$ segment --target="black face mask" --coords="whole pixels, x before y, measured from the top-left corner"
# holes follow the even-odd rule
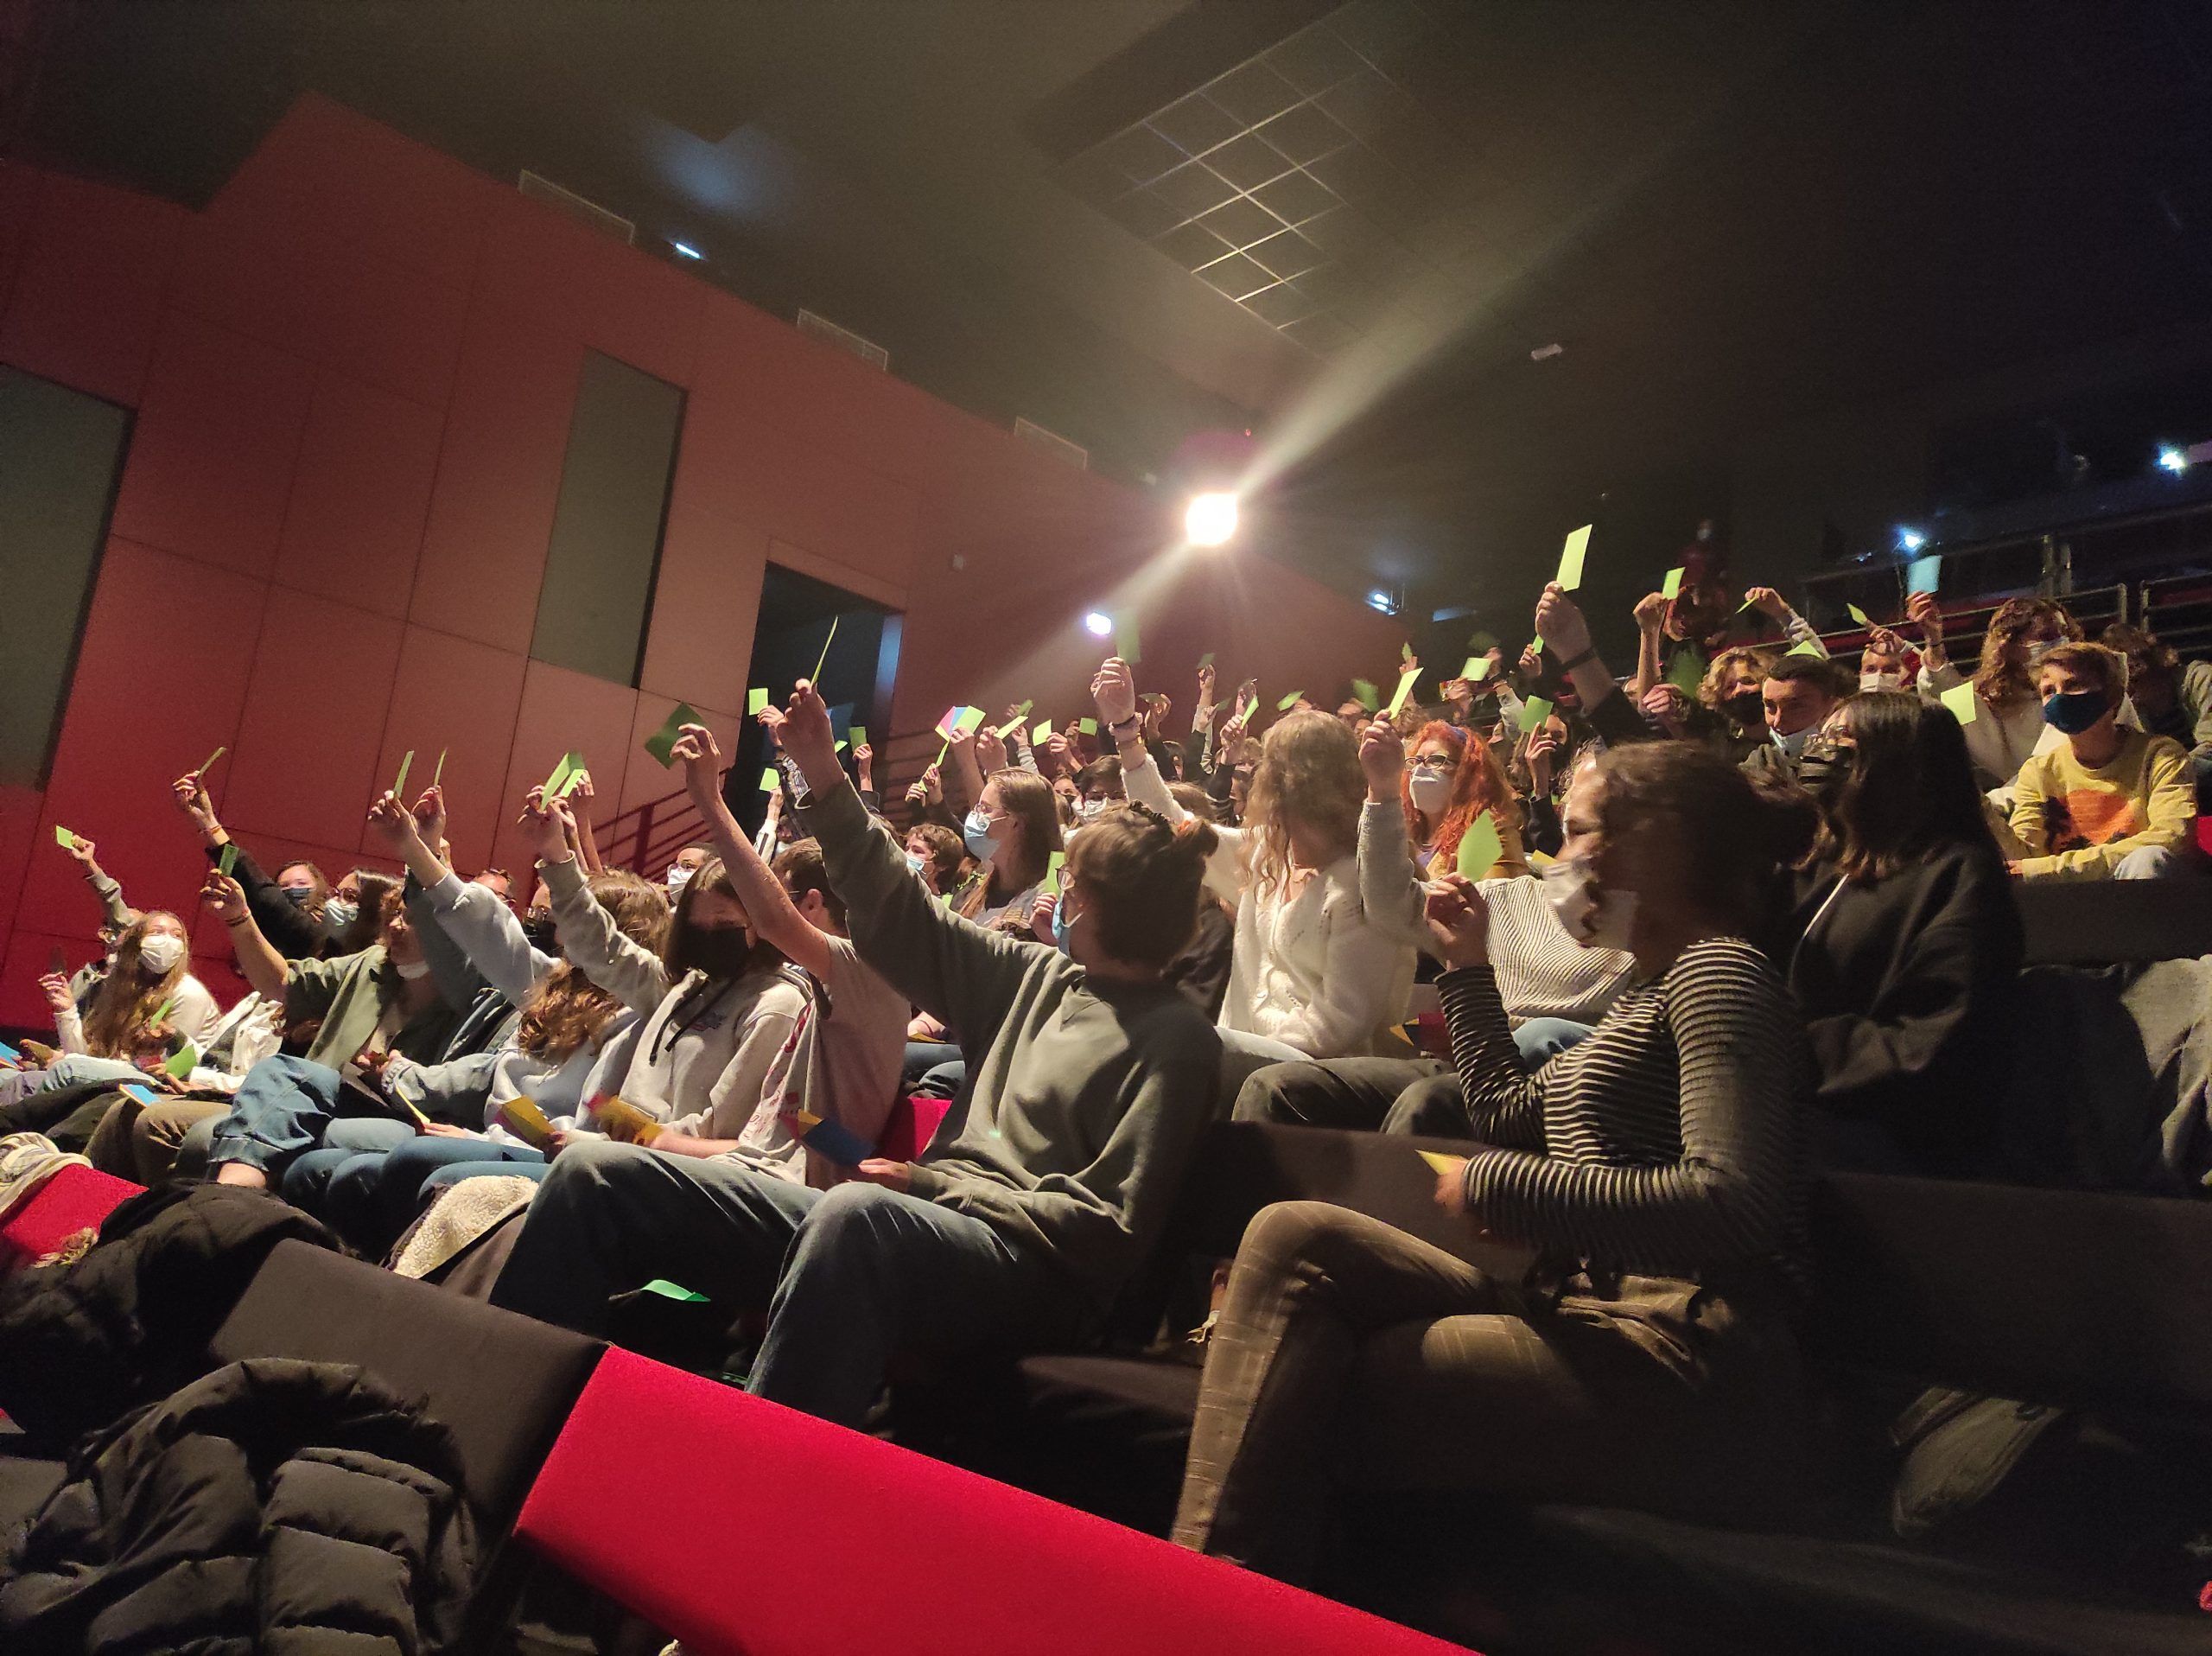
[[[559,952],[555,920],[549,910],[527,914],[521,921],[521,928],[529,944],[543,954],[554,955]]]
[[[1800,759],[1797,769],[1798,780],[1826,810],[1831,809],[1855,767],[1855,748],[1816,744],[1808,747]]]
[[[734,925],[711,927],[694,927],[679,943],[675,963],[679,970],[700,969],[712,978],[729,979],[741,976],[750,965],[754,946],[743,928]]]
[[[1738,691],[1726,697],[1721,704],[1723,710],[1738,725],[1748,727],[1763,726],[1764,720],[1764,709],[1763,697],[1759,691],[1751,689]]]

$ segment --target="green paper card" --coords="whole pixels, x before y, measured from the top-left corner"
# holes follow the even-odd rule
[[[1935,594],[1939,590],[1940,575],[1942,558],[1940,554],[1931,554],[1911,561],[1907,569],[1907,596],[1922,593]]]
[[[645,1284],[642,1290],[671,1300],[684,1303],[708,1303],[708,1296],[664,1279],[655,1279]]]
[[[1133,618],[1117,622],[1115,634],[1115,654],[1126,663],[1134,666],[1141,661],[1141,643],[1138,624]]]
[[[1304,697],[1303,690],[1295,690],[1282,697],[1278,704],[1278,711],[1288,711]]]
[[[1421,1150],[1417,1153],[1433,1171],[1440,1175],[1456,1172],[1464,1166],[1462,1160],[1438,1152]]]
[[[565,797],[571,793],[582,779],[583,774],[588,768],[584,755],[581,752],[572,751],[564,759],[569,772],[561,786],[561,795]]]
[[[1551,715],[1554,704],[1550,700],[1539,697],[1530,698],[1523,704],[1519,721],[1519,729],[1524,734],[1533,729]]]
[[[1011,710],[1012,714],[1017,720],[1026,718],[1032,711],[1035,704],[1033,698],[1026,698]]]
[[[1084,717],[1077,722],[1077,730],[1080,735],[1095,738],[1098,733],[1098,724],[1096,717]]]
[[[1666,672],[1664,680],[1694,698],[1705,675],[1707,665],[1700,652],[1686,648],[1676,653]]]
[[[200,1052],[195,1044],[188,1039],[177,1052],[163,1061],[162,1069],[173,1078],[181,1080],[188,1077],[200,1060]]]
[[[1032,745],[1036,748],[1042,748],[1053,735],[1053,728],[1050,721],[1040,721],[1032,729]]]
[[[759,788],[765,793],[775,793],[780,786],[781,774],[777,767],[772,765],[763,769]]]
[[[1484,630],[1479,630],[1469,638],[1466,647],[1474,653],[1484,654],[1500,646],[1500,640],[1494,635]]]
[[[766,688],[752,688],[747,691],[747,717],[755,717],[766,710],[769,704],[770,694]]]
[[[409,749],[404,752],[393,789],[394,795],[404,799],[406,781],[414,755],[414,750]]]
[[[703,722],[697,711],[687,703],[679,703],[661,726],[644,741],[643,748],[665,769],[672,765],[672,749],[680,736],[682,725]]]
[[[1809,656],[1817,659],[1827,659],[1827,653],[1817,641],[1808,640],[1793,646],[1787,653],[1792,656]]]
[[[808,681],[818,688],[820,676],[826,664],[827,656],[836,633],[839,622],[842,618],[841,615],[834,617],[817,665]]]
[[[1477,881],[1485,876],[1500,858],[1503,850],[1502,838],[1490,812],[1484,811],[1468,825],[1458,846],[1456,870],[1465,877]]]
[[[442,785],[442,769],[449,751],[442,747],[435,764],[431,787],[436,787]]]
[[[221,850],[217,863],[218,870],[227,877],[233,875],[238,850],[235,844],[226,842]]]
[[[1370,714],[1376,712],[1380,705],[1379,691],[1375,685],[1369,681],[1356,678],[1351,683],[1351,692],[1354,698]]]
[[[1537,634],[1531,641],[1530,649],[1540,657],[1545,653],[1548,646],[1541,634]]]
[[[967,706],[963,708],[956,723],[956,729],[964,731],[973,731],[983,724],[985,715],[981,707]]]
[[[1408,699],[1411,689],[1421,675],[1421,670],[1418,665],[1409,665],[1403,668],[1394,695],[1385,711],[1387,717],[1395,717],[1402,711]]]
[[[1964,683],[1941,692],[1940,698],[1942,705],[1952,713],[1961,725],[1971,724],[1978,717],[1978,704],[1974,685],[1970,683]]]
[[[1497,664],[1488,654],[1469,657],[1465,664],[1461,676],[1471,682],[1479,683],[1487,679],[1496,669]]]
[[[1414,653],[1409,643],[1402,643],[1402,663],[1410,665],[1414,659]]]
[[[850,729],[850,738],[852,745],[855,748],[868,745],[868,734],[865,726],[853,725]]]
[[[1569,533],[1565,541],[1557,574],[1557,583],[1564,590],[1572,591],[1579,589],[1582,578],[1586,557],[1593,525],[1586,524]]]
[[[1065,859],[1065,852],[1056,851],[1049,855],[1047,869],[1043,889],[1048,894],[1058,895],[1061,890],[1063,869]]]
[[[964,709],[962,704],[953,704],[933,727],[940,737],[948,742],[957,727],[957,722]]]
[[[564,754],[542,787],[543,799],[549,801],[558,797],[571,775],[571,756]]]
[[[1216,660],[1216,653],[1212,652],[1207,652],[1200,657],[1197,665],[1198,668],[1203,669],[1213,666]]]
[[[166,999],[147,1021],[147,1028],[157,1026],[167,1018],[175,1009],[175,997],[171,997]]]
[[[837,739],[833,745],[833,753],[842,753],[847,749],[848,744],[844,739]]]
[[[1660,595],[1665,599],[1673,600],[1679,596],[1681,582],[1685,573],[1685,567],[1675,567],[1665,574]]]
[[[227,752],[227,746],[219,746],[207,758],[195,774],[204,776],[205,773]]]
[[[1024,719],[1018,715],[1001,726],[995,728],[992,733],[1002,742],[1023,728]]]
[[[1863,627],[1871,627],[1874,625],[1866,612],[1854,603],[1847,603],[1846,608],[1848,614],[1854,621]]]
[[[55,842],[57,845],[65,850],[73,849],[78,842],[78,838],[73,831],[57,824],[54,830]]]

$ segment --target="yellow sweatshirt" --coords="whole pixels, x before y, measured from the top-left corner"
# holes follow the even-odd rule
[[[2135,850],[2179,847],[2190,834],[2196,813],[2186,753],[2175,741],[2123,727],[2121,747],[2108,764],[2093,770],[2075,760],[2070,742],[2028,759],[2018,773],[2011,828],[2029,852],[2018,864],[2022,877],[2049,879],[2108,878],[2120,861]]]

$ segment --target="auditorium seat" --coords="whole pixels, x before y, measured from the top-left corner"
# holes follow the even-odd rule
[[[97,1228],[110,1211],[143,1188],[86,1165],[72,1164],[45,1180],[29,1196],[11,1208],[0,1226],[0,1275],[53,1252],[64,1240],[81,1230]]]

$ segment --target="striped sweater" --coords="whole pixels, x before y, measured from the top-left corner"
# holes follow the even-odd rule
[[[1465,1175],[1469,1213],[1503,1236],[1532,1245],[1552,1264],[1572,1260],[1599,1274],[1624,1271],[1710,1282],[1779,1278],[1793,1290],[1803,1287],[1805,1253],[1802,1124],[1812,1072],[1799,1014],[1765,957],[1738,939],[1712,939],[1690,946],[1662,976],[1624,992],[1588,1039],[1554,1057],[1532,1077],[1522,1070],[1492,971],[1487,966],[1450,971],[1440,982],[1456,1064],[1483,1150],[1470,1158]]]

